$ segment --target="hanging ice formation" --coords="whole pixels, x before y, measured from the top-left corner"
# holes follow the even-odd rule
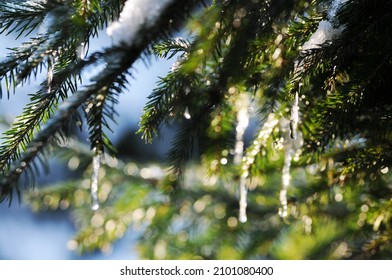
[[[101,160],[101,153],[100,155],[98,151],[93,158],[92,166],[93,168],[91,183],[91,187],[90,189],[91,193],[92,203],[91,209],[95,211],[95,210],[99,209],[98,189],[99,177],[99,172]]]
[[[86,55],[86,45],[83,41],[77,48],[76,53],[78,59],[80,60],[84,60]]]
[[[191,115],[189,111],[189,109],[190,108],[186,107],[184,113],[184,118],[189,120],[190,118],[191,120]]]
[[[285,217],[288,215],[288,211],[287,192],[290,186],[291,180],[291,166],[292,160],[294,156],[299,150],[303,143],[303,138],[301,132],[296,132],[296,138],[292,140],[291,133],[289,138],[287,135],[287,123],[290,122],[290,131],[291,129],[291,119],[289,120],[282,118],[280,121],[281,129],[285,137],[283,138],[284,160],[282,169],[281,182],[281,188],[279,197],[280,203],[279,214],[281,217]]]
[[[291,106],[290,124],[290,138],[294,140],[297,138],[297,128],[299,117],[298,95],[298,91],[296,91],[292,107]]]
[[[278,124],[279,120],[276,118],[275,114],[271,113],[268,117],[260,131],[256,139],[251,147],[246,154],[246,156],[242,158],[242,171],[240,179],[240,209],[239,218],[240,222],[246,222],[247,218],[246,212],[247,202],[247,191],[246,182],[249,176],[249,170],[251,166],[254,162],[256,157],[260,152],[262,147],[266,147],[269,138],[274,128]]]
[[[50,93],[52,89],[52,84],[54,72],[54,68],[55,60],[53,56],[49,56],[48,59],[47,79],[47,92]]]
[[[284,164],[282,170],[282,187],[280,191],[280,195],[279,197],[281,206],[279,210],[279,215],[282,217],[286,217],[288,213],[287,210],[287,191],[290,185],[290,179],[291,181],[290,172],[291,162],[294,151],[291,147],[285,147],[284,154]]]
[[[237,99],[236,105],[240,108],[237,113],[236,139],[235,145],[234,156],[234,165],[240,165],[243,157],[244,145],[244,134],[248,126],[249,122],[249,114],[248,110],[249,102],[247,94],[242,94],[238,100]],[[242,176],[240,177],[239,188],[239,221],[243,223],[247,222],[247,216],[246,212],[247,204],[247,196],[246,177]]]
[[[284,164],[282,170],[282,187],[280,193],[280,202],[281,206],[279,210],[279,216],[284,217],[288,216],[287,205],[287,191],[290,185],[291,176],[290,175],[290,170],[292,158],[294,154],[302,144],[302,137],[298,137],[297,127],[299,119],[299,108],[298,103],[299,99],[299,95],[302,85],[300,82],[299,87],[295,94],[294,100],[292,105],[289,123],[290,133],[290,137],[293,141],[284,140],[285,144],[284,151]],[[344,27],[335,28],[333,25],[337,11],[343,3],[348,0],[334,0],[331,4],[326,20],[320,21],[318,28],[309,39],[302,47],[303,52],[310,49],[320,48],[323,43],[333,39],[340,35],[341,32]],[[294,72],[297,74],[303,70],[303,64],[296,61]]]

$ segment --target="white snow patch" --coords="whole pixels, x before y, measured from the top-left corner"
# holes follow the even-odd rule
[[[328,12],[327,19],[319,22],[318,28],[312,35],[309,39],[302,47],[302,51],[318,48],[325,42],[333,39],[340,35],[340,34],[343,29],[342,27],[338,28],[333,28],[333,24],[337,11],[343,3],[348,0],[334,0],[331,4]]]
[[[112,37],[113,45],[119,45],[123,43],[130,45],[135,39],[136,34],[143,26],[148,27],[154,24],[158,17],[162,11],[172,0],[127,0],[123,9],[121,13],[118,21],[112,23],[107,29],[107,34]]]
[[[43,34],[48,33],[54,28],[52,28],[58,21],[58,20],[54,14],[53,12],[48,12],[44,18],[40,26],[39,27],[38,34]]]
[[[303,51],[316,48],[320,48],[320,45],[327,41],[332,39],[334,33],[332,24],[328,21],[323,20],[319,22],[319,24],[318,28],[312,35],[309,39],[302,47]]]

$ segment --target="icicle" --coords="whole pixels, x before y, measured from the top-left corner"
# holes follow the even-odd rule
[[[282,172],[281,179],[282,183],[279,197],[280,203],[279,214],[282,218],[288,216],[288,208],[287,193],[290,186],[291,178],[291,164],[293,157],[296,158],[297,152],[300,152],[300,149],[303,144],[303,137],[301,132],[296,133],[296,137],[294,141],[292,138],[290,132],[290,139],[287,133],[287,125],[290,121],[290,131],[291,129],[291,119],[287,120],[286,118],[282,118],[280,121],[281,130],[285,136],[284,139],[284,147],[283,145],[284,153],[284,163],[282,168]]]
[[[295,140],[296,138],[297,140],[297,127],[299,116],[298,96],[298,90],[295,94],[295,96],[292,107],[291,107],[290,126],[290,138]]]
[[[184,112],[184,115],[185,119],[189,119],[187,120],[191,119],[191,115],[190,114],[189,109],[187,106]]]
[[[240,108],[237,113],[236,139],[234,154],[234,165],[240,165],[242,161],[243,157],[244,145],[243,137],[246,130],[249,124],[249,116],[248,112],[249,102],[248,96],[245,94],[241,94],[235,105]],[[246,183],[247,175],[243,173],[240,178],[239,189],[239,193],[240,197],[239,202],[239,221],[243,223],[247,221],[246,209],[247,207],[247,190]]]
[[[248,191],[246,186],[246,182],[247,176],[243,175],[242,175],[240,179],[240,183],[239,190],[240,194],[239,207],[239,220],[241,223],[245,223],[247,220],[247,215],[246,211],[247,207],[247,193]]]
[[[47,79],[47,92],[50,93],[52,89],[52,83],[53,79],[54,71],[55,60],[53,56],[48,56],[48,62]]]
[[[286,217],[288,213],[287,212],[287,191],[290,185],[290,179],[291,181],[290,172],[291,162],[294,151],[291,144],[289,147],[285,146],[284,159],[284,164],[282,170],[282,187],[280,193],[280,199],[281,207],[279,210],[279,215],[282,217]]]
[[[239,189],[240,193],[240,197],[239,208],[240,206],[239,215],[239,222],[246,222],[247,220],[246,210],[247,206],[247,191],[246,182],[248,178],[249,174],[249,170],[251,166],[254,162],[257,155],[260,151],[261,147],[265,147],[270,136],[274,128],[279,122],[274,113],[270,113],[268,117],[259,133],[257,138],[254,142],[251,149],[249,149],[246,155],[242,160],[243,165],[242,166],[242,173],[240,179],[240,187]]]
[[[93,157],[93,161],[92,164],[93,170],[91,182],[91,186],[90,191],[91,189],[92,206],[91,209],[95,211],[95,210],[99,209],[98,190],[98,182],[99,172],[100,166],[101,156],[99,153],[95,153],[97,154]]]
[[[81,43],[77,48],[76,53],[78,59],[80,60],[84,60],[86,55],[85,53],[86,51],[86,47],[85,43]]]

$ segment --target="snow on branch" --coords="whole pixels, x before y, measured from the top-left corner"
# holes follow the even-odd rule
[[[113,41],[113,45],[117,45],[124,44],[130,45],[135,39],[138,31],[143,27],[149,27],[153,25],[163,10],[172,0],[127,0],[123,9],[121,13],[118,21],[112,23],[107,29],[107,34],[112,37]]]
[[[343,3],[348,0],[333,0],[329,9],[327,16],[327,20],[323,20],[319,22],[318,28],[312,35],[309,39],[302,47],[302,51],[311,49],[320,48],[323,43],[331,40],[338,36],[342,32],[342,27],[336,28],[335,29],[333,25],[337,11]]]

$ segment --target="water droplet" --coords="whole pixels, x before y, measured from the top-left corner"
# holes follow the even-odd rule
[[[191,115],[190,114],[189,109],[187,106],[184,112],[184,115],[185,119],[189,119],[187,120],[191,119]]]
[[[92,162],[93,170],[91,184],[91,189],[90,187],[91,192],[92,204],[91,209],[94,211],[98,209],[99,209],[98,190],[98,181],[100,165],[101,160],[101,156],[100,154],[96,154],[93,158],[93,164]]]

